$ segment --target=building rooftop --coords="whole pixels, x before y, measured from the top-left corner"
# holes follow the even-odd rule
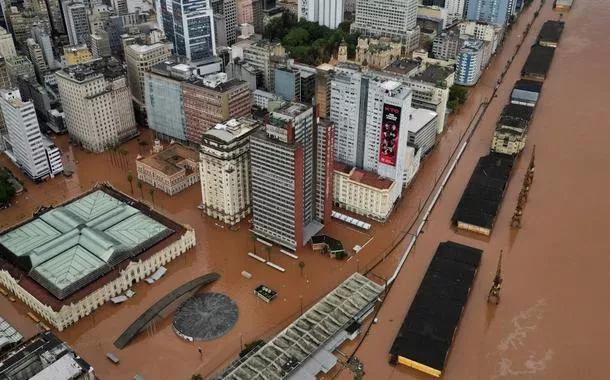
[[[64,69],[57,71],[57,74],[63,77],[71,79],[78,82],[82,82],[96,78],[102,75],[108,80],[112,80],[125,75],[125,71],[122,64],[116,58],[112,57],[110,58],[101,58],[78,64],[66,67]]]
[[[548,20],[543,25],[539,33],[538,38],[538,42],[554,43],[558,43],[566,23],[562,22],[564,21]]]
[[[413,108],[410,117],[409,121],[407,125],[407,130],[413,133],[417,133],[437,117],[437,113],[433,111],[421,108]]]
[[[546,76],[550,68],[551,63],[554,56],[555,49],[551,47],[546,47],[538,45],[534,45],[531,49],[530,53],[522,69],[522,75],[533,74],[539,75]]]
[[[333,162],[334,171],[342,173],[347,175],[351,181],[355,182],[371,187],[375,188],[379,190],[386,190],[392,187],[394,183],[392,180],[382,177],[375,173],[362,170],[355,167],[350,166],[337,161]]]
[[[384,288],[359,273],[354,273],[326,296],[256,352],[228,368],[216,378],[234,380],[245,380],[282,379],[286,378],[300,367],[331,339],[338,333],[347,328],[373,304]]]
[[[164,47],[170,43],[168,42],[156,42],[158,43],[150,44],[131,44],[126,46],[126,50],[130,49],[139,54],[144,54],[155,50]]]
[[[60,340],[50,332],[46,332],[38,335],[18,346],[1,358],[0,359],[0,379],[7,379],[53,380],[63,380],[79,378],[87,374],[93,373],[93,369],[86,361],[81,358],[65,343]]]
[[[527,91],[538,93],[540,93],[543,85],[543,83],[535,81],[523,79],[516,81],[514,88],[515,89]]]
[[[533,107],[522,105],[512,104],[508,104],[503,108],[498,124],[500,126],[508,126],[520,128],[526,128],[533,114]]]
[[[185,161],[190,161],[194,163],[198,162],[199,159],[197,151],[188,148],[178,143],[173,143],[161,151],[148,157],[139,160],[139,162],[159,171],[168,176],[170,176],[189,169],[184,166]]]
[[[420,67],[421,63],[419,60],[410,59],[406,58],[402,58],[393,62],[384,69],[384,71],[402,75],[407,76],[412,75],[413,71]]]
[[[10,347],[20,342],[24,337],[12,326],[5,320],[0,316],[0,351],[2,353],[5,348]]]
[[[279,108],[273,112],[273,114],[282,115],[287,117],[292,118],[296,117],[308,111],[308,110],[312,110],[312,106],[302,103],[295,102],[291,102],[284,105]]]
[[[13,278],[20,278],[20,286],[47,305],[58,311],[62,305],[75,302],[114,278],[133,259],[144,259],[175,240],[185,228],[152,211],[146,206],[105,185],[98,185],[92,190],[55,208],[42,209],[31,219],[0,233],[0,268],[9,272]]]
[[[218,124],[213,128],[210,129],[203,134],[203,139],[211,139],[225,144],[229,144],[250,134],[263,124],[260,121],[246,117],[242,117],[237,119],[232,119],[222,124]]]
[[[468,38],[464,40],[461,48],[460,51],[473,52],[475,52],[483,48],[484,42],[484,41],[478,39],[472,38]]]
[[[417,74],[412,77],[413,80],[437,84],[442,81],[446,81],[449,76],[454,73],[454,69],[450,67],[444,66],[433,65],[429,65],[423,72]]]

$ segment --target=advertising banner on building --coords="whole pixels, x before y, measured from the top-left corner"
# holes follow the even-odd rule
[[[398,150],[400,122],[401,108],[397,106],[386,104],[384,104],[383,108],[381,132],[380,137],[380,143],[379,162],[385,164],[393,166],[396,165]]]

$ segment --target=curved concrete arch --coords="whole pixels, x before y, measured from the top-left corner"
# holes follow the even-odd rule
[[[114,343],[115,347],[122,349],[127,346],[134,337],[154,318],[164,309],[178,298],[195,289],[214,282],[220,278],[219,273],[210,273],[194,279],[178,287],[158,301],[136,319],[119,337]]]

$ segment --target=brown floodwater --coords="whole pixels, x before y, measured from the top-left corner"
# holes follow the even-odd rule
[[[606,148],[610,133],[606,127],[610,114],[603,99],[610,82],[606,69],[610,61],[610,46],[604,41],[610,26],[605,24],[610,14],[608,2],[577,0],[574,9],[563,17],[568,22],[535,115],[526,150],[517,165],[493,233],[489,240],[454,232],[449,220],[478,158],[488,151],[494,125],[527,56],[527,52],[544,20],[558,17],[548,0],[489,107],[419,239],[380,312],[380,323],[375,326],[356,355],[363,361],[368,378],[427,378],[408,368],[391,367],[387,363],[389,349],[439,241],[454,240],[486,251],[446,367],[445,379],[500,379],[508,377],[558,379],[606,379],[600,366],[609,351],[609,307],[602,304],[604,289],[608,287],[604,272],[609,263],[604,235],[610,208],[608,197],[610,175],[604,165],[610,158]],[[348,249],[369,242],[359,254],[348,261],[336,261],[319,255],[306,248],[297,252],[299,259],[294,260],[273,249],[272,261],[286,268],[283,274],[246,256],[253,249],[245,221],[236,233],[220,226],[196,209],[201,197],[198,184],[172,197],[157,191],[154,197],[156,209],[177,221],[196,229],[198,246],[169,265],[167,275],[156,284],[135,284],[135,297],[120,305],[106,304],[91,315],[59,334],[93,365],[101,379],[130,379],[138,372],[147,379],[188,379],[193,373],[215,374],[237,356],[242,343],[275,335],[308,307],[355,271],[365,272],[385,254],[413,220],[480,104],[488,98],[539,2],[537,2],[521,17],[460,113],[450,118],[450,126],[426,161],[389,222],[364,233],[334,221],[324,231],[341,240]],[[192,278],[213,271],[222,274],[219,281],[205,289],[229,294],[237,303],[240,313],[238,322],[226,336],[210,342],[188,343],[177,337],[171,328],[171,311],[150,331],[144,332],[122,351],[115,348],[112,343],[132,321],[166,293]],[[39,186],[24,180],[29,191],[17,197],[16,206],[0,212],[0,229],[29,217],[36,206],[60,203],[90,188],[96,181],[108,181],[124,192],[131,193],[127,172],[135,173],[136,154],[149,154],[134,141],[123,146],[130,152],[123,168],[108,154],[96,155],[69,146],[65,137],[56,138],[57,145],[75,157],[75,174],[71,179],[60,176]],[[533,143],[537,144],[536,175],[525,212],[522,230],[511,232],[509,224]],[[487,307],[486,298],[501,248],[504,252],[502,303],[496,308]],[[27,309],[20,301],[12,303],[0,296],[0,313],[14,324],[32,329],[26,315]],[[401,244],[373,273],[384,278],[391,274],[406,243]],[[263,283],[280,293],[274,302],[268,305],[252,294],[255,287]],[[134,183],[133,196],[151,203],[147,184],[141,193]],[[111,351],[121,358],[120,365],[112,365],[104,356]],[[239,275],[245,269],[254,276],[248,280]],[[142,139],[151,142],[150,131],[143,131]],[[302,275],[298,267],[300,259],[307,263]],[[347,345],[341,349],[350,354],[356,345]],[[3,155],[0,163],[13,167]],[[339,374],[340,378],[350,378],[347,370]],[[204,349],[201,358],[196,348]]]
[[[430,217],[422,235],[379,312],[379,323],[373,326],[356,355],[363,362],[367,379],[424,379],[430,377],[412,369],[388,364],[389,350],[439,241],[452,240],[485,250],[481,266],[446,364],[443,379],[609,379],[603,364],[610,351],[610,307],[603,302],[609,285],[607,270],[610,263],[607,239],[610,211],[610,173],[606,168],[610,155],[607,145],[610,140],[610,110],[605,101],[610,79],[607,69],[610,64],[610,45],[606,42],[610,29],[610,4],[605,0],[576,0],[574,8],[563,16],[566,25],[530,129],[527,147],[517,164],[491,237],[486,239],[455,231],[450,224],[450,219],[477,160],[488,151],[494,125],[527,56],[529,49],[523,49],[516,55],[513,63],[458,166]],[[522,17],[483,79],[483,87],[478,86],[470,94],[486,96],[491,92],[484,84],[494,83],[509,57],[521,32],[538,6],[537,1]],[[536,146],[536,173],[524,214],[523,229],[514,232],[509,225],[534,143]],[[497,307],[488,305],[486,299],[495,271],[500,250],[504,251],[502,301]],[[544,20],[560,17],[551,8],[551,1],[547,0],[523,46],[531,46]],[[398,257],[391,256],[374,271],[389,275]],[[472,101],[453,122],[459,130],[465,125],[462,117],[474,113]],[[355,343],[341,348],[349,355],[354,351]],[[347,369],[338,378],[351,378]]]

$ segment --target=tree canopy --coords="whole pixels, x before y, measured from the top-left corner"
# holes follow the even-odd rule
[[[0,168],[0,205],[4,205],[9,203],[15,195],[15,189],[9,181],[10,175],[4,168]]]
[[[316,22],[311,22],[304,19],[297,21],[296,16],[286,11],[281,17],[272,19],[265,28],[264,37],[273,41],[280,41],[291,57],[302,63],[316,65],[329,61],[332,56],[336,53],[340,44],[344,41],[348,44],[348,57],[353,58],[357,44],[358,34],[354,33],[350,33],[350,22],[345,22],[341,23],[338,28],[333,30]]]

